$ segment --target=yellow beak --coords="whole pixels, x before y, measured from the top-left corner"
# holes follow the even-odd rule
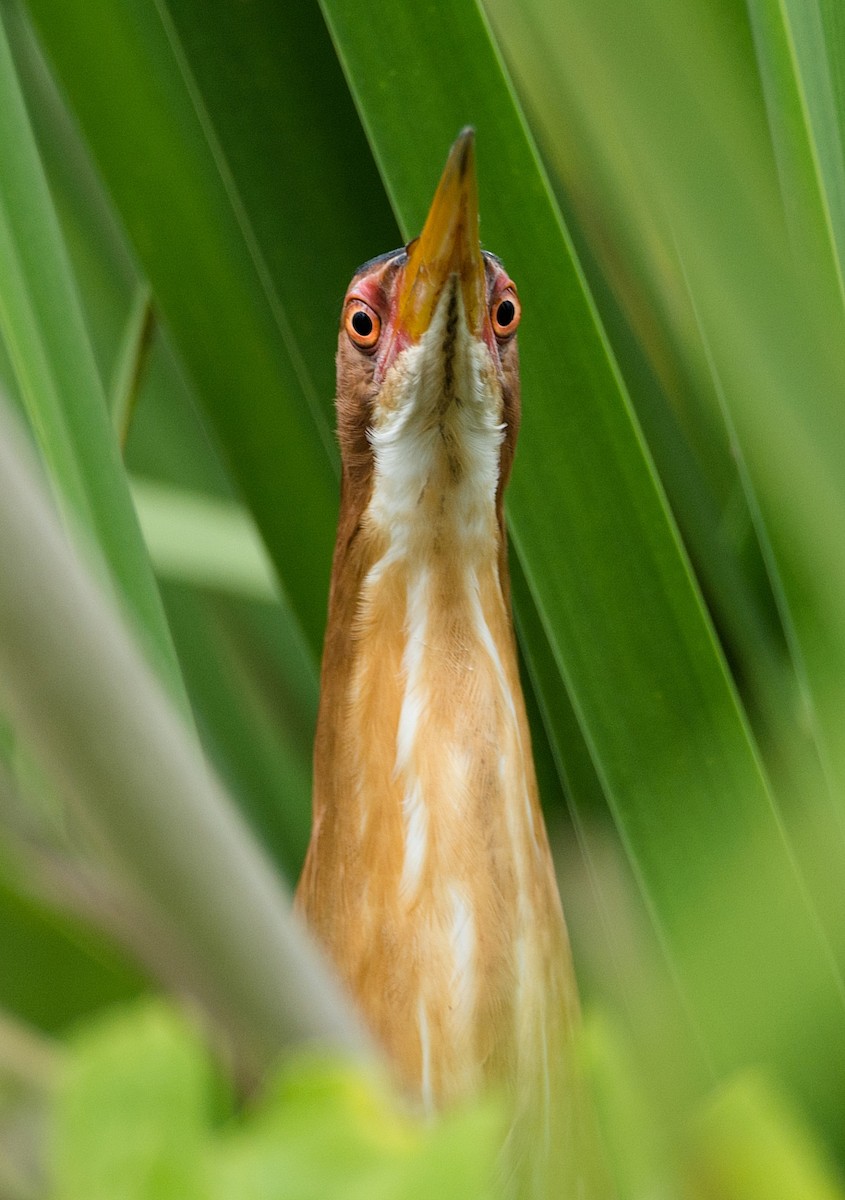
[[[478,203],[473,130],[467,127],[460,134],[452,147],[421,235],[408,245],[408,258],[398,303],[397,324],[410,340],[417,341],[427,330],[444,287],[453,275],[459,278],[468,328],[475,337],[481,336],[485,303],[485,273],[478,232]]]

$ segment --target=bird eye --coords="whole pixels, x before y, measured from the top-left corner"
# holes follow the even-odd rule
[[[521,314],[520,302],[513,287],[508,287],[494,302],[491,309],[491,319],[494,332],[499,340],[505,340],[511,336],[519,325]]]
[[[353,344],[363,350],[372,350],[378,341],[381,330],[381,322],[379,316],[371,307],[361,300],[352,298],[347,305],[344,322],[346,331]]]

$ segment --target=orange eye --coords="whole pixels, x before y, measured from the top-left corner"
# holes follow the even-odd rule
[[[353,344],[363,350],[369,350],[375,347],[381,333],[381,322],[377,313],[361,299],[353,298],[347,304],[344,320],[344,325],[347,333]]]
[[[514,334],[519,324],[521,315],[521,306],[514,287],[508,287],[494,302],[491,308],[491,320],[494,332],[499,340],[505,340]]]

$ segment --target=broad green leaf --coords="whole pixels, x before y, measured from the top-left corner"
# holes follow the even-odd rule
[[[644,238],[639,222],[648,206],[645,195],[636,198],[630,185],[617,193],[618,184],[593,154],[586,134],[578,158],[568,154],[556,194],[564,206],[575,179],[590,181],[592,199],[571,211],[577,248],[645,438],[736,682],[762,753],[788,739],[801,715],[800,691],[769,574],[772,556],[760,547],[766,540],[753,493],[747,490],[747,475],[739,467],[736,437],[725,420],[719,385],[670,236]],[[609,226],[628,249],[625,255],[612,251],[598,231]],[[777,778],[779,794],[783,789],[783,776]]]
[[[148,1003],[144,1008],[103,1018],[78,1034],[72,1042],[62,1074],[56,1106],[54,1143],[50,1160],[54,1200],[200,1200],[204,1195],[200,1159],[209,1115],[210,1067],[198,1037],[167,1007]]]

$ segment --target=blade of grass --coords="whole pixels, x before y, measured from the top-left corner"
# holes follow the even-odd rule
[[[826,3],[795,4],[788,0],[776,5],[763,0],[748,0],[774,146],[777,153],[781,196],[788,215],[796,260],[793,285],[803,284],[812,299],[801,320],[802,332],[809,325],[823,348],[812,375],[794,376],[792,395],[783,397],[791,407],[797,400],[812,399],[806,415],[813,457],[824,447],[827,463],[812,463],[813,478],[820,472],[841,480],[840,419],[838,400],[845,377],[837,355],[828,361],[827,346],[840,344],[845,334],[843,264],[845,257],[845,147],[840,104],[845,56],[840,45],[841,17]],[[795,556],[783,539],[783,523],[762,476],[748,479],[748,487],[757,485],[759,520],[769,526],[776,541],[770,557],[784,619],[804,691],[807,708],[834,789],[840,822],[845,820],[845,766],[838,728],[840,701],[835,699],[835,711],[829,713],[825,677],[836,673],[830,655],[842,666],[845,644],[834,634],[841,622],[828,620],[821,639],[819,627],[823,619],[818,603],[806,604],[804,580],[797,578]],[[743,419],[743,404],[735,405],[727,420]],[[834,505],[841,520],[844,497]],[[823,660],[816,651],[824,643]]]
[[[19,85],[6,34],[7,8],[0,13],[0,155],[4,164],[0,182],[0,332],[9,350],[29,418],[65,518],[104,567],[134,622],[146,653],[176,698],[187,705],[164,614],[130,500],[118,450],[109,425],[105,400],[81,315],[77,294]]]
[[[828,46],[835,55],[835,43],[827,40],[822,6],[814,0],[747,0],[781,182],[781,191],[797,256],[809,262],[816,285],[826,284],[831,290],[831,300],[845,306],[843,263],[845,256],[845,162]]]
[[[18,0],[7,0],[5,7],[6,27],[22,93],[70,264],[92,350],[104,388],[112,378],[121,340],[136,289],[143,284],[112,209],[65,101],[50,72],[30,24]]]
[[[140,386],[154,331],[154,317],[151,305],[151,294],[148,284],[142,283],[137,286],[127,321],[109,391],[110,408],[113,423],[121,448],[125,447],[132,418],[138,398]]]
[[[578,251],[650,451],[729,662],[757,740],[766,754],[799,719],[799,689],[758,537],[765,533],[755,520],[756,507],[746,488],[747,480],[738,469],[736,441],[725,424],[718,399],[719,381],[715,380],[675,247],[666,240],[638,238],[629,231],[646,201],[645,194],[634,201],[630,187],[623,196],[615,196],[613,172],[605,171],[590,147],[589,136],[577,137],[575,117],[567,123],[566,177],[556,194],[571,214]],[[613,229],[612,242],[625,244],[625,254],[612,248],[606,230]],[[590,180],[590,200],[582,203],[586,180]]]

